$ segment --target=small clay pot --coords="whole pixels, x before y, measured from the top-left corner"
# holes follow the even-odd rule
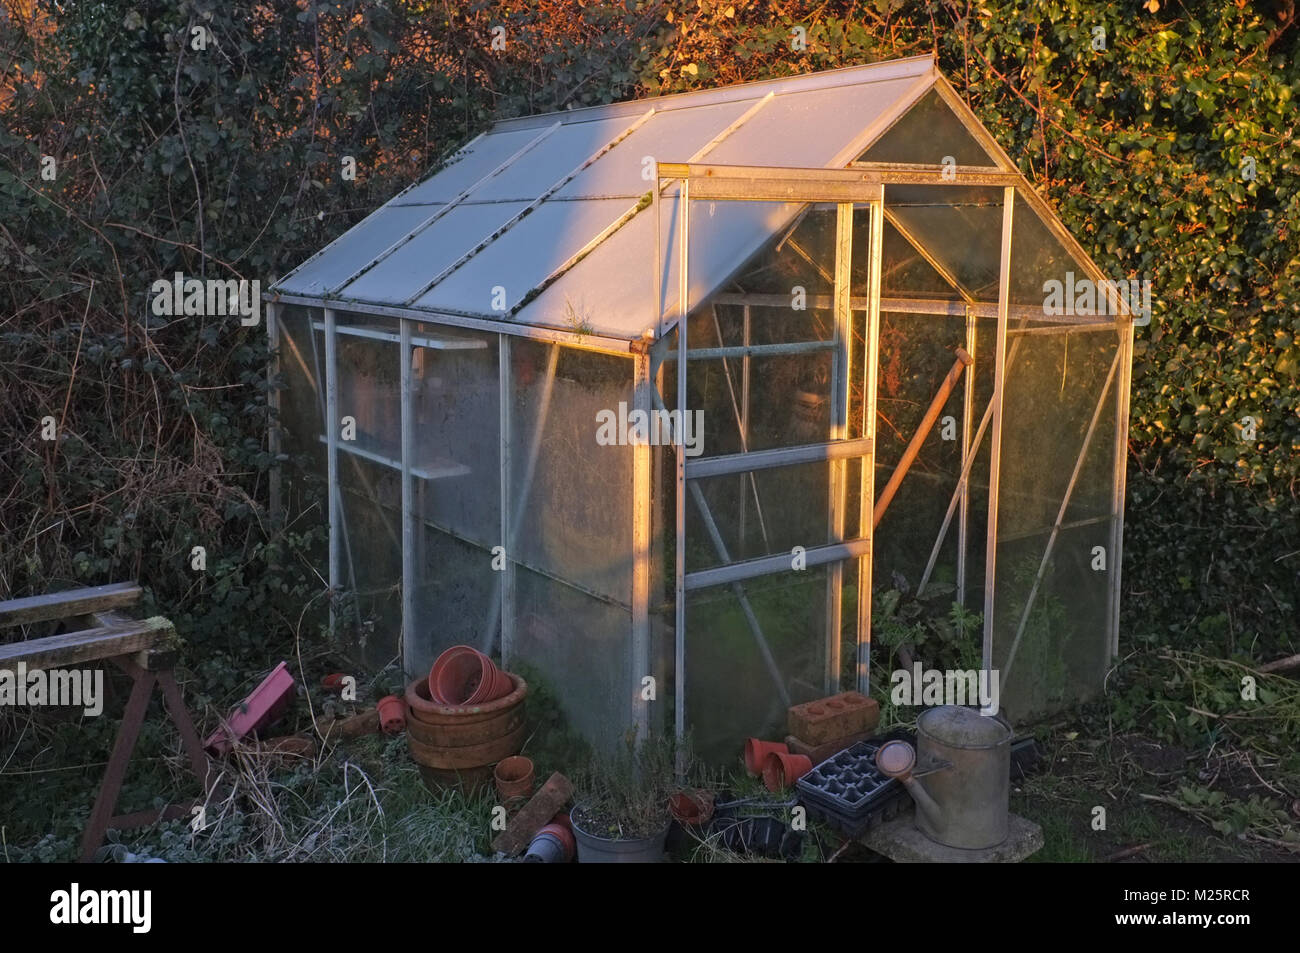
[[[671,796],[669,807],[674,819],[684,826],[697,827],[707,823],[713,817],[714,797],[712,792],[701,789],[686,789]]]
[[[746,769],[750,776],[755,777],[762,775],[767,758],[770,753],[777,752],[789,753],[786,743],[764,741],[752,737],[746,740],[744,750],[744,757]]]
[[[775,793],[783,790],[812,769],[811,759],[806,756],[784,752],[770,752],[764,766],[763,774],[764,782],[768,790]]]
[[[509,695],[515,686],[510,675],[498,669],[489,657],[469,646],[459,645],[448,649],[440,655],[431,668],[428,683],[430,696],[433,701],[444,705],[455,706],[484,704]]]
[[[516,755],[504,759],[497,764],[493,774],[498,795],[503,802],[514,798],[532,796],[534,785],[534,766],[532,760],[524,756]]]
[[[382,731],[387,734],[394,734],[401,733],[406,727],[406,706],[404,700],[395,695],[389,695],[379,700],[376,705]]]

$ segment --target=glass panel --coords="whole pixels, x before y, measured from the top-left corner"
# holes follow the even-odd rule
[[[404,666],[409,678],[426,676],[439,653],[454,645],[465,643],[482,649],[484,632],[490,620],[498,617],[501,573],[493,571],[490,551],[440,529],[425,521],[416,526],[415,589],[413,595],[413,615],[404,647]],[[421,485],[418,481],[415,488],[418,506]]]
[[[993,665],[1000,672],[1002,705],[1015,719],[1027,719],[1085,698],[1100,688],[1109,647],[1106,593],[1110,575],[1110,502],[1113,483],[1114,398],[1120,375],[1111,373],[1119,344],[1116,333],[1105,332],[1029,335],[1013,343],[1004,399],[998,514],[998,537],[993,629]],[[1060,530],[1053,530],[1068,498]]]
[[[418,323],[413,329],[412,376],[414,427],[412,463],[418,512],[427,522],[489,549],[500,543],[500,471],[498,341],[496,334],[477,333]]]
[[[630,725],[632,708],[632,680],[630,646],[631,612],[625,607],[597,598],[547,576],[520,566],[516,571],[516,617],[514,625],[515,655],[550,684],[571,728],[595,746],[608,750],[618,743]]]
[[[631,692],[632,448],[624,443],[603,443],[597,436],[601,412],[625,413],[632,403],[632,365],[629,360],[515,338],[511,340],[513,393],[509,495],[513,539],[506,547],[514,561],[516,582],[513,656],[554,685],[571,726],[598,747],[612,746],[629,726],[633,709]]]
[[[632,370],[630,360],[561,347],[554,363],[554,381],[549,400],[545,399],[553,346],[516,338],[511,344],[514,385],[510,502],[514,537],[513,556],[526,565],[627,606],[631,591],[631,527],[632,454],[630,445],[602,445],[596,438],[603,411],[619,419],[620,407],[632,407]]]
[[[828,493],[830,465],[827,461],[695,480],[709,510],[707,519],[693,493],[689,496],[687,512],[687,572],[724,564],[713,543],[709,528],[709,521],[717,528],[732,562],[780,553],[789,554],[795,546],[810,547],[823,545],[828,539]]]
[[[863,161],[909,163],[939,165],[950,155],[961,166],[997,166],[993,155],[975,140],[936,91],[931,90],[859,158]]]
[[[878,589],[916,590],[961,474],[965,380],[969,367],[953,388],[876,529],[874,579]],[[966,345],[965,318],[882,312],[880,327],[880,362],[877,381],[876,496],[878,500],[904,456],[932,402],[956,361],[955,350]],[[957,521],[955,514],[929,583],[956,586]]]
[[[336,346],[339,429],[338,464],[341,499],[341,578],[348,600],[336,617],[364,663],[379,669],[398,657],[401,626],[401,566],[400,419],[400,361],[398,343],[338,333]],[[339,314],[338,328],[360,327],[396,334],[397,322]],[[342,426],[341,421],[349,416],[355,420],[355,435]]]
[[[498,620],[502,573],[493,570],[491,548],[500,543],[500,475],[498,336],[427,324],[414,324],[412,330],[412,405],[414,437],[411,462],[415,534],[413,612],[404,653],[408,674],[426,673],[439,652],[455,644],[484,645],[484,632]]]
[[[943,277],[918,249],[901,234],[893,223],[886,221],[884,228],[882,262],[882,293],[886,299],[892,297],[949,300],[960,300],[960,294],[950,281]],[[854,288],[864,287],[865,275],[860,276],[854,271]],[[859,238],[855,233],[855,248]]]
[[[665,161],[681,161],[692,156],[753,105],[752,101],[739,101],[714,105],[662,111],[641,125],[598,161],[581,173],[555,194],[557,199],[619,195],[636,197],[646,192],[651,184],[643,177],[645,156],[649,155]],[[638,117],[629,116],[629,123]]]
[[[281,306],[278,315],[279,369],[285,388],[279,392],[279,428],[282,451],[288,458],[280,467],[281,495],[285,524],[295,531],[322,530],[321,543],[312,553],[312,561],[322,581],[328,577],[327,455],[326,445],[319,439],[324,433],[324,334],[312,328],[312,321],[323,321],[323,311],[295,306]]]
[[[686,663],[688,728],[699,756],[714,763],[734,763],[747,736],[783,739],[786,733],[786,692],[791,705],[823,696],[826,658],[826,592],[830,566],[820,566],[801,571],[762,577],[739,584],[744,600],[732,586],[713,587],[688,594]],[[847,644],[855,645],[853,600],[847,598],[843,615]],[[846,587],[855,590],[856,559],[842,563]],[[845,651],[843,671],[852,672],[853,651]],[[748,605],[763,637],[761,641],[748,620]]]
[[[279,420],[282,450],[292,457],[302,457],[296,463],[303,473],[323,477],[326,471],[325,446],[319,438],[324,434],[324,384],[325,374],[324,333],[313,328],[313,322],[323,322],[322,310],[282,305],[278,317],[279,349],[279,366],[285,389],[280,392],[280,415]]]
[[[1118,313],[1119,308],[1106,294],[1106,288],[1097,288],[1088,277],[1088,270],[1051,232],[1035,211],[1018,194],[1014,211],[1014,251],[1010,287],[1013,327],[1068,323],[1103,323]],[[1115,290],[1136,308],[1143,304],[1126,281],[1118,284]],[[1149,293],[1145,304],[1149,311]]]
[[[886,214],[916,241],[942,269],[950,275],[977,300],[996,303],[1000,255],[1000,242],[1004,189],[991,187],[890,185],[885,187]]]

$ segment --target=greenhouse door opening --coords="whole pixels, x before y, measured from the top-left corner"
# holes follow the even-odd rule
[[[835,692],[845,676],[868,687],[870,589],[857,581],[871,578],[872,507],[861,502],[875,499],[874,416],[863,412],[874,403],[876,357],[870,345],[879,313],[870,290],[879,283],[880,188],[860,185],[848,195],[805,190],[793,197],[782,183],[720,179],[688,183],[662,203],[666,255],[661,275],[669,320],[686,310],[688,333],[661,335],[660,406],[704,413],[703,454],[675,456],[674,602],[676,727],[705,755],[720,752],[760,726],[782,726],[787,706]],[[722,289],[711,289],[692,275],[732,274]],[[726,691],[719,690],[714,673],[726,673]]]

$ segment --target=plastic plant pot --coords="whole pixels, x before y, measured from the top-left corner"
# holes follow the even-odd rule
[[[377,708],[382,731],[387,734],[397,734],[403,731],[406,725],[406,708],[404,700],[395,695],[388,695],[377,702]]]
[[[771,752],[768,756],[763,769],[763,779],[768,790],[772,792],[782,791],[812,769],[811,759],[806,756],[781,752]]]
[[[569,863],[576,854],[576,839],[569,827],[562,823],[552,822],[541,828],[534,837],[524,858],[524,862]]]
[[[745,741],[744,756],[746,769],[751,777],[759,777],[763,773],[769,753],[788,753],[789,749],[785,743],[777,742],[770,742],[751,737]]]
[[[671,821],[665,823],[661,832],[642,838],[606,838],[584,831],[570,814],[572,832],[576,840],[579,863],[659,863],[663,859],[665,844]]]
[[[527,797],[532,794],[534,786],[534,766],[532,760],[519,754],[504,759],[497,764],[494,773],[494,780],[499,797],[504,802],[514,798]]]
[[[322,690],[332,694],[341,694],[345,686],[344,680],[348,677],[343,673],[333,673],[323,677],[321,682]]]

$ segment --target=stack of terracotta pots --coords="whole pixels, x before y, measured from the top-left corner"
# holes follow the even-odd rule
[[[488,657],[467,645],[448,648],[434,664],[428,677],[413,681],[406,690],[408,747],[430,789],[452,787],[470,791],[491,783],[494,765],[519,752],[524,742],[526,682],[520,677],[500,670]]]

